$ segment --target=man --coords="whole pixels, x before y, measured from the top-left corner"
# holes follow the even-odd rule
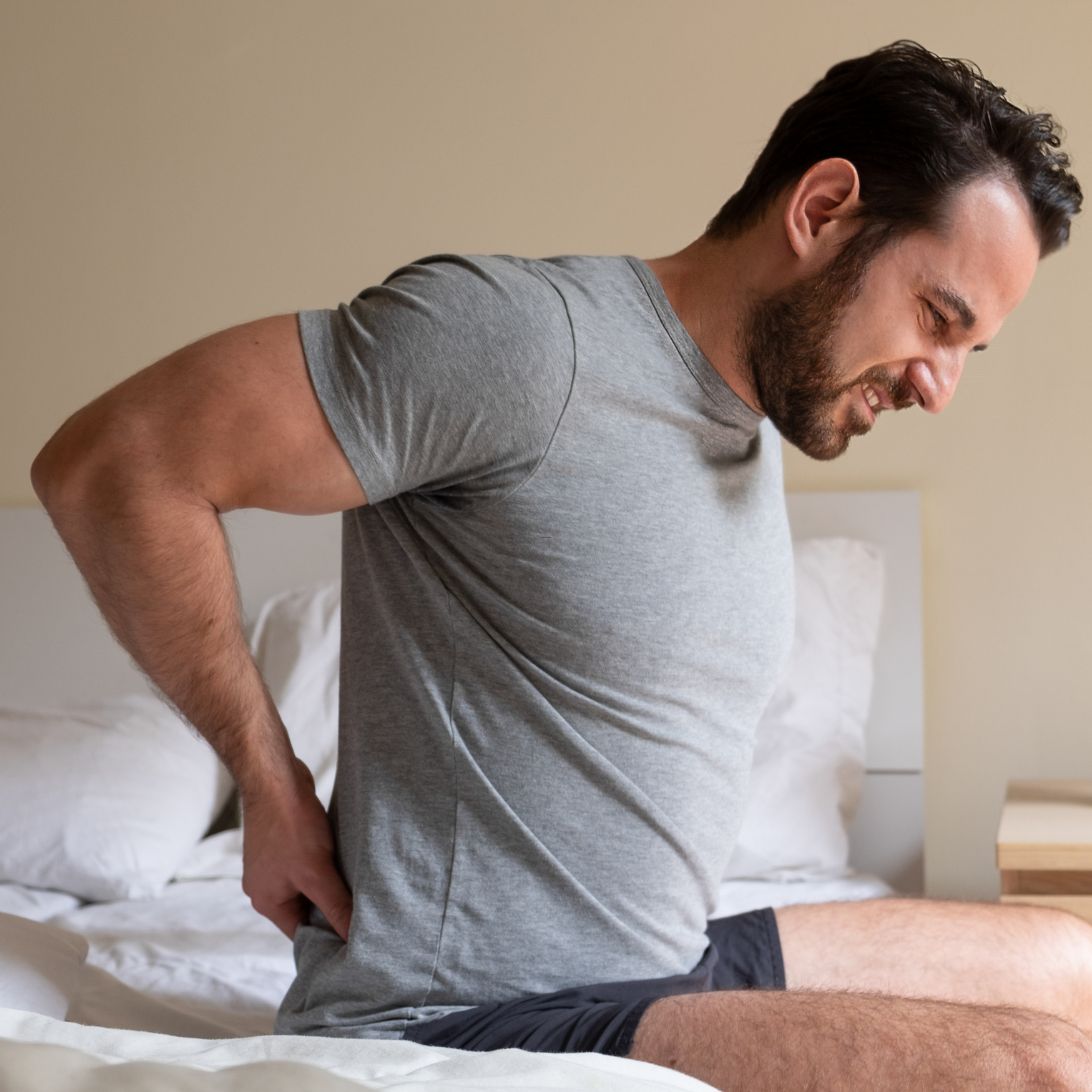
[[[885,409],[946,406],[969,352],[983,350],[1027,291],[1039,259],[1064,244],[1081,196],[1048,116],[1021,113],[972,68],[904,42],[839,65],[785,114],[746,182],[696,242],[666,259],[431,255],[337,309],[245,323],[183,348],[108,392],[66,422],[34,462],[33,482],[117,635],[163,692],[218,749],[240,786],[246,824],[245,887],[255,906],[295,940],[299,975],[280,1011],[279,1030],[345,1036],[383,1036],[478,1049],[600,1050],[674,1066],[723,1087],[1092,1087],[1092,929],[1060,912],[896,900],[770,910],[705,922],[741,809],[754,727],[786,657],[791,633],[790,552],[781,491],[778,434],[815,458],[834,458]],[[330,826],[245,647],[218,513],[249,505],[302,514],[344,510],[342,738]]]

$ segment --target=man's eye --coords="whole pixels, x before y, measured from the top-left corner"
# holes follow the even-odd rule
[[[929,308],[933,318],[938,327],[946,326],[948,321],[945,315],[938,310],[934,305],[928,304]]]

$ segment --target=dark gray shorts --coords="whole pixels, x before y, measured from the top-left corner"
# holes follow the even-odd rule
[[[779,935],[773,910],[767,908],[709,921],[706,932],[710,942],[697,966],[688,974],[662,978],[598,984],[479,1006],[408,1027],[402,1038],[423,1044],[472,1050],[514,1048],[542,1052],[597,1052],[621,1056],[629,1055],[638,1021],[650,1003],[662,997],[719,990],[746,989],[785,989],[785,979]]]

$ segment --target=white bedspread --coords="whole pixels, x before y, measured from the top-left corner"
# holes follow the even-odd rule
[[[215,1089],[219,1092],[328,1092],[397,1088],[401,1092],[474,1092],[491,1089],[571,1089],[586,1092],[653,1092],[671,1090],[709,1091],[710,1086],[668,1069],[630,1060],[594,1054],[541,1054],[515,1050],[472,1052],[428,1047],[408,1042],[289,1036],[271,1036],[214,1041],[83,1026],[0,1008],[0,1086],[7,1092],[63,1092],[68,1089],[90,1092],[191,1092],[195,1089]]]

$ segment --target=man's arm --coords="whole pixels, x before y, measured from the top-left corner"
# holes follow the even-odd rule
[[[219,332],[183,348],[130,377],[67,419],[38,455],[31,470],[34,487],[115,635],[153,682],[218,751],[239,786],[245,817],[244,888],[257,909],[291,937],[305,913],[301,895],[314,902],[341,936],[346,938],[352,901],[335,866],[330,828],[307,769],[295,758],[284,727],[245,643],[234,573],[218,514],[246,506],[307,515],[341,511],[368,501],[326,421],[308,377],[294,313],[254,321]]]

